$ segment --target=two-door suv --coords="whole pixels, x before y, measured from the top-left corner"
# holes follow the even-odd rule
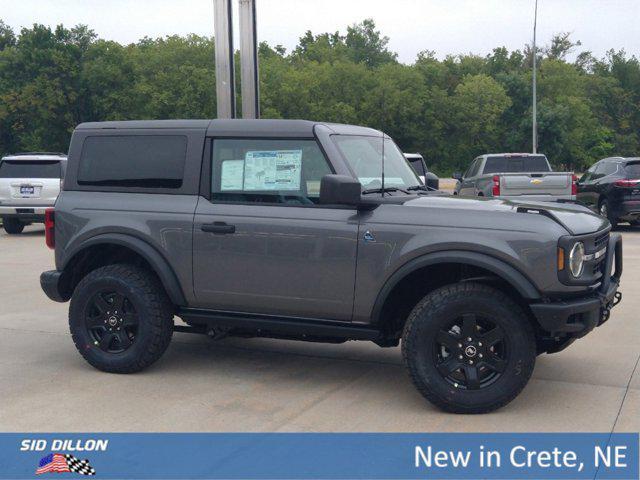
[[[88,123],[79,125],[72,136],[64,188],[53,210],[46,213],[46,240],[55,250],[56,270],[42,273],[41,286],[52,300],[70,302],[69,321],[73,341],[83,357],[98,370],[121,373],[137,372],[155,362],[168,346],[174,330],[204,333],[213,337],[258,336],[337,343],[352,340],[370,340],[381,346],[401,346],[405,363],[416,388],[435,405],[453,412],[487,412],[506,404],[522,391],[531,375],[537,354],[557,352],[605,321],[621,296],[617,291],[622,268],[621,236],[610,232],[610,222],[581,206],[513,203],[497,199],[430,196],[393,141],[378,131],[362,127],[293,120],[183,120]],[[174,327],[174,315],[187,323]]]

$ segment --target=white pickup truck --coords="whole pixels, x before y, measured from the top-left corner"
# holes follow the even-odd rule
[[[504,199],[510,199],[540,201],[575,201],[577,192],[577,177],[571,172],[553,172],[547,158],[541,154],[514,153],[483,154],[474,160],[468,170],[463,174],[454,174],[453,177],[458,181],[454,190],[454,195],[468,196],[497,197]]]

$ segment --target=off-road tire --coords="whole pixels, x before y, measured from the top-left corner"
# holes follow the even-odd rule
[[[82,279],[76,287],[71,299],[69,311],[69,326],[75,346],[88,363],[100,370],[112,373],[132,373],[140,371],[149,366],[159,359],[168,347],[173,334],[173,307],[157,277],[145,269],[127,264],[115,264],[99,268],[91,272]],[[138,330],[135,339],[129,348],[119,353],[111,353],[101,350],[92,339],[85,323],[85,310],[91,298],[102,289],[115,289],[122,292],[135,305],[139,320]]]
[[[430,402],[441,409],[449,412],[475,414],[493,411],[509,403],[523,390],[530,378],[534,368],[536,357],[536,345],[533,327],[520,306],[499,290],[477,283],[457,283],[438,289],[424,297],[411,312],[405,325],[402,338],[402,355],[412,381],[420,393]],[[488,315],[503,329],[509,354],[507,358],[505,370],[495,382],[477,390],[462,390],[455,387],[444,378],[436,368],[436,351],[435,335],[450,320],[467,313]]]
[[[14,218],[4,218],[2,222],[3,223],[3,227],[6,233],[11,235],[18,234],[22,233],[26,225],[19,220],[20,219]]]

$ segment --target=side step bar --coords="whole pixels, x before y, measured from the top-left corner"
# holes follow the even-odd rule
[[[331,337],[355,340],[377,340],[381,338],[381,332],[375,328],[344,322],[322,320],[291,317],[284,317],[265,315],[184,308],[178,311],[177,315],[189,324],[196,326],[225,328],[231,330],[235,329],[245,331],[305,337]],[[176,327],[176,331],[187,331],[185,327]]]

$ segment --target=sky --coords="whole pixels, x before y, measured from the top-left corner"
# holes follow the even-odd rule
[[[258,39],[273,45],[281,44],[289,51],[294,48],[300,36],[307,30],[317,33],[340,31],[344,33],[347,26],[372,17],[382,33],[390,38],[389,48],[398,53],[400,62],[412,63],[420,51],[433,50],[440,59],[449,54],[473,53],[486,56],[494,47],[505,46],[511,50],[520,49],[532,39],[534,0],[257,0]],[[213,0],[0,0],[0,18],[16,30],[37,23],[53,26],[61,23],[68,27],[78,24],[86,24],[102,38],[130,44],[145,36],[158,37],[174,34],[188,34],[213,35]],[[624,50],[640,58],[640,0],[539,0],[538,21],[538,45],[547,44],[554,33],[572,31],[572,39],[582,41],[579,51],[588,50],[601,58],[609,49]]]

